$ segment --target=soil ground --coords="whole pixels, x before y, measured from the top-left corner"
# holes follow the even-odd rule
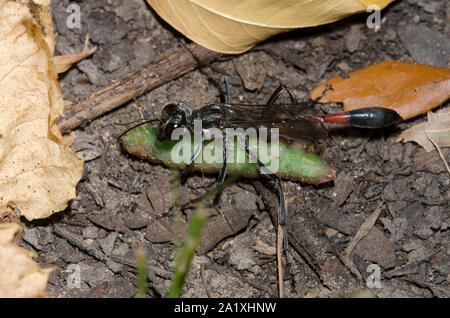
[[[327,149],[323,156],[339,172],[334,182],[318,186],[284,181],[289,208],[288,222],[297,289],[291,290],[288,278],[284,282],[286,297],[342,297],[356,294],[384,297],[450,297],[449,238],[449,176],[437,152],[427,153],[414,143],[396,143],[400,131],[425,120],[425,115],[389,129],[371,132],[355,129],[341,129],[326,139]],[[124,153],[116,139],[131,121],[159,116],[163,106],[171,102],[183,101],[195,109],[218,99],[222,92],[204,73],[217,80],[222,76],[208,69],[193,71],[150,92],[76,130],[77,140],[72,148],[86,159],[83,179],[78,186],[79,201],[73,201],[66,210],[48,219],[28,223],[21,244],[36,251],[40,265],[60,267],[50,275],[48,290],[51,297],[136,297],[136,283],[134,268],[136,247],[143,247],[149,259],[149,297],[161,297],[169,288],[174,264],[175,242],[179,242],[192,210],[186,209],[175,225],[172,219],[155,217],[171,208],[174,192],[171,182],[175,174],[165,167],[140,160]],[[321,27],[299,30],[270,39],[245,54],[227,57],[213,64],[230,74],[232,100],[247,103],[264,103],[280,82],[291,88],[299,100],[306,100],[314,87],[328,79],[389,59],[419,62],[449,68],[449,9],[446,1],[398,0],[382,11],[382,27],[376,31],[366,26],[367,13]],[[270,216],[278,204],[274,189],[264,178],[258,182],[243,179],[225,190],[211,209],[212,216],[183,290],[183,297],[277,297],[276,257],[271,253],[276,245],[276,229]],[[74,66],[59,79],[64,100],[77,101],[120,78],[180,49],[182,36],[165,23],[143,0],[96,0],[71,2],[64,0],[52,3],[57,39],[57,54],[69,54],[81,51],[86,34],[98,49],[95,54]],[[192,173],[178,192],[186,202],[204,194],[214,185],[215,177]],[[359,243],[349,257],[354,266],[342,264],[344,250],[361,225],[379,206],[382,210],[373,229]],[[69,29],[66,24],[67,7],[72,2],[81,7],[81,29]],[[341,105],[319,105],[323,112],[339,111]],[[373,279],[378,268],[381,275],[380,285]],[[70,279],[80,269],[79,283]],[[357,294],[365,289],[369,294]],[[434,49],[438,44],[443,51]]]

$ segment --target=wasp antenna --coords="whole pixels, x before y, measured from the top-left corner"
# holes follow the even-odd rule
[[[118,137],[118,139],[122,138],[123,136],[133,129],[148,123],[151,123],[156,121],[160,121],[163,119],[159,118],[154,118],[156,119],[146,120],[142,122],[137,125],[133,126],[129,128]],[[136,122],[138,121],[133,121]],[[129,122],[132,123],[134,122]]]

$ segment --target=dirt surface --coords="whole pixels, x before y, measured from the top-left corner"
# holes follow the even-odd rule
[[[372,131],[353,129],[339,130],[326,140],[327,149],[323,157],[338,170],[337,180],[328,184],[317,186],[284,181],[289,209],[287,221],[297,289],[293,292],[287,278],[284,282],[286,297],[336,297],[354,295],[372,281],[378,267],[381,275],[380,285],[369,288],[370,294],[380,297],[450,297],[449,248],[449,175],[436,152],[426,153],[417,145],[395,143],[399,133],[414,124],[424,121],[423,116],[389,129]],[[148,255],[150,296],[159,297],[168,291],[174,262],[175,242],[179,242],[192,210],[187,209],[176,225],[171,218],[157,218],[159,214],[167,212],[173,203],[172,171],[129,156],[121,150],[117,137],[127,128],[124,124],[143,118],[155,118],[166,103],[182,101],[196,108],[219,98],[220,91],[203,72],[217,80],[222,75],[206,69],[191,72],[97,119],[75,131],[78,138],[72,148],[86,159],[83,179],[78,186],[79,200],[71,203],[69,208],[49,219],[28,223],[21,244],[36,251],[40,265],[60,267],[50,275],[48,289],[51,297],[135,297],[134,251],[137,246],[144,247]],[[367,15],[360,15],[330,25],[292,32],[269,40],[245,54],[227,57],[213,64],[229,73],[233,101],[263,104],[280,82],[290,87],[300,100],[307,100],[308,92],[325,80],[388,59],[415,61],[449,68],[449,9],[446,1],[402,0],[392,4],[382,12],[382,27],[376,31],[366,26]],[[243,180],[227,188],[211,210],[212,215],[184,288],[182,297],[277,297],[276,259],[272,252],[276,244],[276,230],[271,216],[278,207],[276,192],[265,179],[259,181]],[[71,2],[65,0],[52,3],[57,39],[57,55],[81,52],[86,33],[98,50],[93,56],[80,62],[60,77],[60,84],[64,99],[78,101],[127,74],[180,49],[182,36],[166,25],[143,0],[96,0]],[[192,173],[179,192],[184,202],[198,198],[214,185],[215,177]],[[66,8],[72,2],[81,7],[81,29],[68,29]],[[345,250],[363,223],[369,225],[371,218],[376,222],[346,258]],[[324,113],[340,110],[340,105],[320,105]],[[73,276],[79,270],[79,282]]]

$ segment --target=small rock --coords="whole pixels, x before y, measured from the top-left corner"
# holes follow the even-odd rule
[[[407,257],[409,262],[418,262],[423,260],[426,259],[429,253],[427,249],[428,248],[422,247],[421,248],[415,249],[408,253]]]
[[[55,248],[58,252],[58,254],[59,258],[63,260],[65,262],[71,264],[75,264],[79,262],[85,258],[86,256],[84,253],[71,245],[65,240],[64,239],[56,238],[55,241]]]
[[[117,43],[109,44],[101,46],[96,52],[93,58],[94,63],[104,72],[108,73],[113,72],[117,70],[122,66],[127,63],[135,59],[135,55],[132,49],[133,45],[128,39],[124,39]]]
[[[230,263],[234,265],[237,270],[244,270],[249,269],[256,265],[254,252],[249,248],[250,246],[248,240],[241,236],[237,236],[232,242],[229,247],[230,255]]]
[[[104,44],[117,42],[128,34],[129,30],[128,24],[124,21],[111,12],[101,11],[96,11],[96,10],[89,13],[87,17],[87,32],[92,40],[92,41],[96,43],[100,43]],[[109,34],[109,36],[105,38],[105,34]]]
[[[123,256],[128,253],[128,252],[130,249],[128,245],[124,243],[122,243],[112,251],[111,254],[119,256]]]
[[[104,263],[98,262],[93,266],[83,262],[79,263],[81,273],[80,271],[81,280],[85,282],[92,287],[113,279],[114,275],[112,271],[108,269]]]
[[[109,298],[132,298],[136,293],[136,288],[128,278],[123,277],[121,278],[115,279],[111,281],[109,281],[106,289],[106,293],[102,297]]]
[[[94,245],[94,242],[96,242],[92,239],[88,238],[89,239],[85,239],[84,242],[85,244],[91,247],[95,246]]]
[[[45,245],[53,243],[54,238],[53,235],[48,228],[44,227],[32,227],[34,228],[25,227],[24,230],[25,234],[24,232],[23,240],[32,246],[36,249],[39,250],[43,249]]]
[[[450,40],[445,36],[435,30],[430,29],[426,26],[414,24],[408,24],[398,28],[397,33],[403,45],[413,58],[420,63],[443,67],[448,67],[450,54]]]
[[[151,206],[154,212],[155,212],[154,215],[159,215],[165,213],[166,213],[170,206],[168,208],[165,203],[164,196],[165,191],[163,190],[167,187],[166,182],[163,181],[162,184],[151,184],[153,185],[147,187],[146,192],[147,197],[151,204]],[[142,199],[142,203],[146,206],[147,204],[144,199],[143,197]]]
[[[37,228],[32,228],[24,227],[24,234],[22,239],[26,242],[33,246],[35,249],[40,250],[42,249],[42,245],[39,242],[39,232]]]
[[[350,176],[346,173],[340,173],[336,179],[335,182],[335,188],[336,190],[335,195],[335,199],[333,204],[336,208],[342,205],[353,191],[355,187],[355,185],[353,181]]]
[[[402,249],[407,252],[413,251],[423,247],[422,243],[421,245],[421,240],[415,240],[408,243],[406,243],[402,245]]]
[[[146,230],[145,237],[147,240],[153,243],[163,243],[171,241],[173,236],[171,232],[163,226],[160,222],[156,220],[152,220],[148,225]]]
[[[345,214],[341,213],[340,209],[333,205],[327,208],[326,212],[321,215],[320,221],[329,227],[347,235],[351,235],[355,234],[363,222],[364,220],[362,216],[358,215],[353,215]]]
[[[386,202],[386,204],[389,210],[390,214],[394,216],[395,217],[399,215],[400,211],[402,211],[406,206],[407,208],[407,202],[405,201],[389,201],[391,202]]]
[[[96,224],[106,229],[113,231],[117,231],[121,233],[125,233],[128,229],[127,226],[122,218],[114,217],[110,217],[112,216],[102,213],[97,213],[89,216],[88,217],[89,220],[95,224]]]
[[[349,52],[352,52],[356,51],[359,47],[359,45],[363,36],[361,32],[361,26],[359,25],[353,25],[350,27],[350,31],[346,34],[344,39],[345,41],[346,47]]]
[[[83,238],[88,239],[96,239],[98,236],[98,228],[95,226],[88,226],[84,228],[83,228],[82,232]]]
[[[371,231],[363,238],[361,240],[355,248],[353,253],[360,256],[363,259],[369,261],[374,262],[386,269],[389,268],[394,267],[396,258],[395,255],[394,250],[390,242],[385,236],[382,232],[375,227],[373,227]]]
[[[423,239],[427,239],[433,235],[433,230],[431,230],[429,226],[424,222],[420,222],[420,223],[416,225],[415,235]]]
[[[341,70],[346,73],[350,72],[353,69],[345,62],[341,62],[336,65],[340,70]]]
[[[425,12],[432,13],[432,14],[436,13],[436,12],[439,7],[441,3],[442,2],[437,1],[421,0],[419,0],[418,3],[419,6],[423,8]]]
[[[431,228],[435,230],[439,229],[441,226],[441,207],[439,206],[433,206],[426,210],[425,211],[425,217],[430,227]]]
[[[79,155],[82,156],[85,162],[93,160],[100,157],[103,151],[103,147],[99,135],[95,135],[86,133],[82,131],[76,131],[76,137],[75,141],[71,147],[72,150]]]
[[[381,189],[382,190],[380,185],[375,184],[367,189],[367,190],[364,194],[364,195],[366,199],[370,199],[375,197],[379,195],[381,193]]]
[[[441,214],[440,207],[434,206],[422,212],[424,216],[415,226],[415,234],[422,239],[426,239],[433,235],[434,232],[433,229],[436,230],[441,227]]]
[[[251,53],[245,54],[234,60],[234,64],[238,73],[242,80],[244,87],[248,90],[252,91],[261,89],[264,84],[266,73],[265,69],[260,65],[262,65],[261,61],[265,53],[260,52],[256,53]]]
[[[106,255],[110,255],[114,247],[114,244],[118,234],[117,232],[113,232],[106,237],[102,239],[98,239],[100,246],[105,254]]]
[[[314,36],[316,37],[313,37],[311,44],[314,48],[323,47],[327,46],[327,42],[326,41],[323,37],[319,36]]]
[[[140,209],[136,209],[133,214],[124,214],[123,218],[127,226],[131,229],[140,229],[145,227],[149,224],[150,220],[149,215],[141,210]]]
[[[406,218],[402,217],[397,217],[392,220],[388,218],[382,217],[380,220],[386,230],[387,229],[391,234],[391,239],[394,243],[400,240],[404,237],[406,230],[408,226],[408,222]]]
[[[91,60],[83,60],[77,63],[77,68],[81,71],[86,74],[92,84],[99,86],[103,86],[106,84],[106,80],[105,76],[97,67]]]
[[[124,266],[121,264],[113,261],[109,259],[106,262],[106,266],[112,271],[115,273],[122,271]]]

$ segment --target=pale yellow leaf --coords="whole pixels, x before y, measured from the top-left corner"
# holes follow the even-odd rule
[[[53,58],[53,62],[56,68],[57,73],[62,73],[66,71],[75,63],[91,55],[96,51],[96,47],[89,49],[88,45],[89,41],[89,37],[87,36],[86,35],[85,43],[84,47],[81,53],[66,55],[56,56]]]
[[[14,243],[14,239],[17,233],[21,232],[21,226],[15,223],[5,223],[0,225],[0,298],[11,297],[19,298],[28,297],[42,297],[46,296],[45,289],[49,275],[53,269],[52,268],[42,269],[33,259],[34,253],[24,248],[20,247]]]
[[[242,53],[270,36],[297,28],[316,26],[336,21],[355,13],[365,12],[369,4],[376,5],[381,9],[394,0],[323,0],[319,1],[303,0],[217,0],[146,0],[159,15],[176,29],[192,40],[212,50],[227,53]]]
[[[439,147],[443,148],[446,147],[450,147],[450,108],[447,107],[436,112],[437,113],[428,112],[427,117],[427,122],[416,125],[408,129],[401,134],[396,142],[402,141],[405,142],[413,141],[419,144],[428,152],[436,149],[433,142]]]
[[[63,102],[57,80],[57,75],[52,60],[51,36],[48,24],[42,29],[44,18],[36,18],[32,12],[49,12],[48,7],[39,9],[39,3],[28,4],[5,1],[0,1],[0,177],[0,215],[16,212],[30,220],[46,217],[65,208],[68,201],[76,197],[76,185],[81,178],[83,161],[69,149],[63,145],[63,140],[56,123],[57,118],[61,116],[63,108]]]

